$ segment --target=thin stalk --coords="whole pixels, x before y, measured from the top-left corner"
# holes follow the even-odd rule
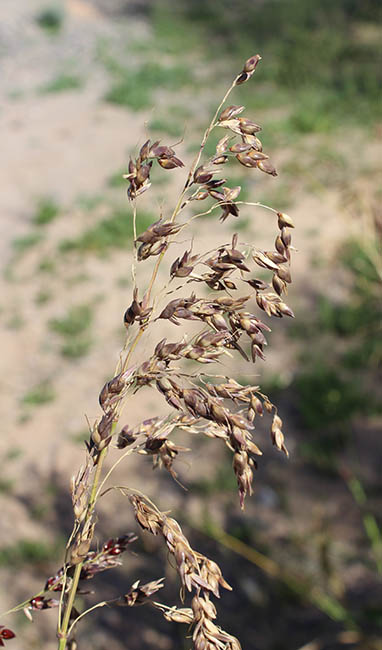
[[[185,194],[190,184],[193,175],[199,163],[204,149],[209,136],[216,124],[216,120],[222,107],[227,100],[230,94],[235,87],[237,80],[240,75],[237,75],[234,80],[224,96],[216,110],[214,115],[209,125],[204,133],[200,147],[197,155],[192,164],[184,187],[177,204],[174,210],[171,221],[173,222],[179,211]]]
[[[77,592],[83,561],[76,565],[76,566],[63,616],[62,623],[59,622],[58,634],[59,640],[58,650],[65,650],[66,643],[68,636],[68,628],[71,614]],[[100,451],[100,453],[94,477],[83,528],[85,530],[89,525],[96,500],[96,496],[102,470],[103,463],[107,454],[107,447]]]
[[[70,627],[68,633],[70,634],[73,630],[75,626],[78,622],[81,619],[92,611],[98,608],[103,607],[115,601],[103,601],[96,604],[90,608],[81,613],[73,622]]]
[[[68,628],[71,614],[78,587],[81,572],[83,564],[83,561],[76,565],[76,566],[71,587],[69,594],[68,599],[65,610],[61,630],[59,634],[59,643],[58,650],[65,650],[67,640],[68,636]]]

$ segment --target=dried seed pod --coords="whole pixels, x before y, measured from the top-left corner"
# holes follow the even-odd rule
[[[146,180],[149,176],[152,165],[151,161],[149,164],[141,166],[137,172],[136,176],[136,180],[139,185],[142,185]]]
[[[285,247],[288,248],[291,244],[291,233],[285,228],[284,227],[281,231],[281,239]]]
[[[254,135],[247,134],[243,134],[242,137],[244,143],[250,144],[252,149],[256,150],[261,152],[263,148],[260,139],[258,138]]]
[[[285,255],[281,255],[280,253],[272,251],[268,251],[264,253],[271,261],[277,263],[275,264],[280,264],[287,261],[287,259]]]
[[[250,57],[245,63],[243,69],[244,72],[253,72],[256,68],[259,62],[263,58],[258,54],[255,55]]]
[[[150,153],[154,156],[158,158],[162,157],[169,158],[170,158],[175,155],[175,150],[170,147],[163,145],[159,145],[159,140],[158,142],[153,144]]]
[[[269,158],[268,155],[267,155],[262,152],[251,148],[252,149],[248,152],[248,156],[254,160],[258,161],[261,160],[266,160]]]
[[[219,201],[223,201],[225,197],[223,192],[215,190],[216,189],[210,189],[209,192],[210,196],[214,198]]]
[[[226,152],[228,143],[231,139],[231,135],[226,135],[221,138],[217,144],[216,149],[216,154],[219,155],[223,154]]]
[[[280,450],[284,452],[287,456],[289,455],[284,443],[284,436],[281,429],[282,427],[282,421],[280,417],[275,413],[272,423],[271,428],[271,436],[273,444]]]
[[[128,593],[118,600],[116,604],[120,606],[129,606],[129,607],[146,604],[148,601],[148,599],[160,589],[164,587],[163,580],[164,582],[164,578],[154,581],[141,585],[139,580],[134,583]]]
[[[286,283],[282,280],[280,278],[277,274],[274,274],[272,278],[272,284],[274,289],[278,295],[280,295],[285,291],[286,287]]]
[[[165,169],[173,169],[177,167],[183,167],[184,165],[180,159],[173,157],[169,158],[162,157],[158,158],[158,162],[161,167]]]
[[[239,153],[236,155],[236,159],[244,166],[250,168],[256,168],[257,166],[257,161],[256,161],[246,153]]]
[[[257,167],[262,171],[268,174],[273,176],[277,176],[277,172],[274,166],[267,160],[262,160],[257,162]]]
[[[139,159],[142,161],[148,158],[150,153],[151,144],[150,140],[147,140],[142,146],[139,152]]]
[[[287,283],[291,283],[291,275],[290,270],[287,266],[283,265],[280,264],[277,271],[277,274],[280,279]]]
[[[279,212],[277,213],[278,221],[278,226],[281,231],[284,227],[287,227],[294,228],[294,224],[293,221],[290,216],[284,213]]]
[[[280,313],[280,315],[284,315],[294,318],[294,313],[291,308],[290,308],[283,302],[279,302],[277,306],[278,309]]]
[[[208,190],[213,189],[215,189],[223,185],[226,181],[226,179],[212,179],[206,183],[206,188],[208,188]]]
[[[282,255],[284,255],[287,247],[285,246],[281,237],[279,236],[277,236],[275,242],[275,247],[278,252]]]
[[[123,449],[129,446],[135,442],[137,438],[137,434],[134,434],[132,430],[130,429],[128,425],[125,425],[120,432],[117,439],[117,445],[118,449]]]
[[[163,615],[168,621],[189,624],[191,624],[194,620],[193,612],[191,608],[178,608],[174,607],[163,611]]]
[[[247,134],[252,135],[260,131],[261,131],[261,127],[255,123],[248,119],[240,117],[239,120],[239,127],[242,134]]]
[[[240,153],[249,152],[251,149],[251,145],[247,143],[237,143],[233,145],[228,149],[233,153]]]
[[[260,251],[258,251],[253,255],[253,259],[259,267],[266,268],[266,269],[278,271],[278,264],[272,261],[267,255]]]
[[[238,115],[244,110],[244,106],[240,106],[232,105],[227,107],[227,108],[223,110],[218,119],[218,121],[225,121],[237,116]]]
[[[220,155],[215,157],[210,161],[215,165],[224,164],[229,160],[229,159],[227,155]]]
[[[237,186],[233,188],[232,188],[225,187],[223,188],[226,201],[231,202],[235,200],[239,195],[241,190],[241,186]]]
[[[213,173],[207,171],[204,165],[203,165],[199,167],[198,167],[194,173],[193,178],[195,183],[204,184],[211,180],[213,177]]]
[[[209,195],[208,191],[206,190],[201,190],[197,192],[193,197],[194,200],[202,200],[206,199]]]
[[[246,72],[242,72],[238,77],[236,80],[236,85],[240,85],[240,84],[244,83],[249,80],[251,75],[250,74]]]

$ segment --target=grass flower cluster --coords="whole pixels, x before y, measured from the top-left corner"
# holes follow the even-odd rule
[[[129,457],[152,456],[155,467],[163,468],[176,480],[176,458],[190,449],[175,442],[176,431],[212,438],[216,444],[224,444],[232,454],[232,465],[238,488],[240,507],[244,508],[245,497],[251,494],[257,460],[262,454],[255,433],[255,419],[270,414],[270,437],[277,449],[287,454],[281,420],[276,407],[257,385],[243,385],[235,378],[210,372],[225,357],[238,355],[251,364],[263,360],[269,319],[294,316],[284,299],[292,277],[290,270],[292,221],[289,216],[264,204],[240,200],[241,186],[231,187],[222,174],[240,166],[273,176],[278,175],[259,139],[260,126],[243,114],[244,106],[226,104],[231,92],[251,79],[262,57],[255,55],[248,59],[224,96],[203,136],[199,150],[190,168],[176,204],[171,211],[167,205],[159,219],[139,233],[139,196],[150,189],[152,166],[159,165],[165,174],[185,166],[172,147],[148,140],[142,145],[135,159],[130,160],[124,179],[128,184],[128,197],[132,207],[132,227],[134,235],[133,287],[131,303],[123,314],[127,337],[114,373],[100,391],[99,402],[102,413],[91,425],[83,463],[71,482],[74,524],[67,543],[64,561],[55,574],[47,578],[41,591],[14,608],[12,612],[23,610],[30,619],[35,611],[57,608],[58,650],[77,649],[76,632],[81,620],[91,612],[104,606],[131,607],[149,603],[170,622],[183,623],[191,636],[194,650],[241,650],[240,642],[218,624],[214,599],[219,598],[221,590],[231,590],[217,564],[193,548],[176,520],[160,509],[148,496],[129,487],[109,483],[115,468]],[[164,579],[155,579],[143,584],[137,579],[125,592],[108,601],[101,599],[81,612],[77,608],[77,594],[86,593],[85,584],[99,573],[118,566],[137,538],[134,532],[108,539],[100,546],[96,547],[97,503],[101,497],[111,497],[115,491],[125,496],[141,529],[162,539],[179,575],[181,606],[169,605],[156,600]],[[267,210],[275,220],[275,245],[269,250],[263,250],[234,234],[229,242],[218,242],[213,250],[203,251],[196,237],[191,247],[172,260],[173,244],[195,220],[207,215],[219,217],[220,221],[239,219],[242,208],[249,210]],[[150,417],[135,427],[122,421],[124,405],[131,396],[146,387],[159,392],[168,406],[167,415]],[[164,320],[167,326],[182,325],[183,335],[174,340],[158,339],[148,357],[139,343]],[[204,160],[206,143],[213,129],[224,132],[212,156]],[[138,284],[138,265],[152,263],[151,277],[145,289]],[[162,286],[158,289],[160,267],[165,256],[169,267],[165,293]],[[112,447],[121,455],[107,471],[105,461]],[[0,626],[0,645],[15,636],[12,630]],[[70,321],[56,321],[51,324],[59,333],[65,334]],[[90,315],[78,314],[77,330]],[[166,304],[159,305],[158,294],[171,297]],[[192,321],[192,332],[185,333],[188,321]],[[205,206],[196,212],[193,206]]]

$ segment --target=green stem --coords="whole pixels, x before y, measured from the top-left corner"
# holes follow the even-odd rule
[[[82,561],[76,565],[63,617],[62,624],[59,624],[58,635],[59,641],[58,650],[65,650],[68,634],[68,630],[71,614],[76,596],[82,567],[84,562]],[[96,496],[102,470],[103,463],[107,454],[107,446],[100,453],[93,482],[88,504],[87,513],[85,518],[83,530],[89,525],[96,500]],[[113,426],[115,429],[116,423]]]
[[[58,650],[65,650],[67,639],[67,633],[71,614],[74,602],[76,595],[83,563],[83,561],[76,565],[76,566],[71,587],[69,594],[68,600],[66,605],[61,631],[59,637],[59,643]]]

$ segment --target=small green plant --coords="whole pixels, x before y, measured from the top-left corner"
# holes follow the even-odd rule
[[[24,450],[20,447],[14,446],[15,447],[10,447],[6,452],[5,456],[6,460],[10,461],[15,460],[19,458],[24,454]]]
[[[163,119],[157,118],[152,120],[149,124],[149,129],[153,132],[157,132],[160,134],[164,134],[173,137],[178,138],[182,135],[184,127],[172,119]]]
[[[85,429],[70,435],[70,439],[77,444],[83,445],[87,438],[88,438],[89,432],[87,429]]]
[[[61,252],[77,251],[82,253],[91,252],[101,255],[105,254],[110,250],[116,248],[123,248],[132,241],[133,237],[132,223],[129,219],[125,209],[120,208],[116,208],[108,218],[102,220],[97,224],[87,230],[76,239],[61,241],[60,248]],[[147,214],[142,213],[137,220],[137,227],[138,231],[145,230],[152,221],[152,216]]]
[[[17,255],[21,255],[28,250],[32,248],[42,241],[42,237],[41,233],[37,232],[33,232],[29,234],[22,237],[17,238],[12,242],[14,250]]]
[[[92,322],[93,313],[91,307],[86,304],[82,305],[79,305],[72,307],[68,310],[67,315],[60,318],[52,319],[49,324],[51,330],[59,334],[64,337],[72,337],[77,336],[85,332],[90,326]]]
[[[169,91],[179,90],[183,86],[191,81],[192,77],[191,73],[188,67],[181,65],[170,65],[166,67],[161,64],[151,62],[143,65],[136,69],[131,69],[127,68],[109,58],[104,62],[114,78],[114,81],[105,96],[105,100],[111,103],[127,107],[135,111],[141,110],[149,107],[152,103],[152,92],[159,88]]]
[[[56,559],[58,553],[60,549],[57,544],[49,544],[39,540],[22,539],[17,542],[7,546],[0,547],[0,566],[4,567],[7,566],[19,567],[25,564],[38,565],[45,564],[49,561]]]
[[[40,92],[43,94],[57,93],[74,90],[77,90],[83,87],[84,83],[80,77],[74,75],[68,74],[63,73],[58,75],[42,86],[40,88]]]
[[[25,325],[25,320],[23,316],[19,310],[16,309],[10,313],[8,318],[7,319],[5,324],[8,329],[13,330],[18,330],[22,329]]]
[[[7,494],[11,492],[14,485],[14,481],[10,479],[2,478],[0,478],[0,494]]]
[[[42,290],[39,290],[35,297],[35,304],[39,306],[42,306],[46,304],[52,299],[52,295],[51,291],[44,289],[40,289]]]
[[[92,342],[89,331],[93,320],[93,310],[91,306],[87,304],[73,306],[69,309],[66,315],[61,318],[52,319],[49,323],[49,328],[63,339],[63,343],[60,349],[63,356],[72,359],[83,357],[89,352]]]
[[[54,6],[47,7],[43,9],[37,14],[36,19],[36,23],[45,31],[50,34],[54,34],[58,33],[61,29],[63,25],[64,19],[64,14],[61,8],[58,6],[52,5]]]
[[[84,336],[80,337],[77,337],[72,340],[66,341],[61,347],[61,355],[69,359],[73,359],[80,358],[87,355],[91,348],[93,341],[89,336]]]
[[[125,185],[125,181],[123,177],[123,176],[126,172],[125,168],[121,168],[121,169],[115,172],[108,177],[107,182],[108,186],[113,188],[117,188],[122,187]]]
[[[36,210],[32,220],[35,225],[40,226],[46,225],[50,223],[59,215],[60,209],[58,205],[54,199],[48,196],[40,198],[37,204]]]
[[[24,395],[21,402],[25,405],[34,407],[43,405],[49,403],[55,399],[55,392],[51,383],[48,379],[37,384],[33,387]]]
[[[77,199],[76,203],[80,209],[87,212],[91,212],[95,210],[99,206],[103,204],[104,198],[102,195],[98,194],[93,195],[89,195],[81,194]]]
[[[38,271],[44,273],[52,274],[56,271],[56,266],[55,262],[52,258],[48,257],[42,257],[40,261],[37,268]]]
[[[343,476],[354,499],[362,511],[362,518],[365,532],[370,543],[375,563],[379,574],[382,575],[382,529],[379,525],[375,517],[368,509],[368,501],[367,496],[361,481],[346,470],[343,470]]]

